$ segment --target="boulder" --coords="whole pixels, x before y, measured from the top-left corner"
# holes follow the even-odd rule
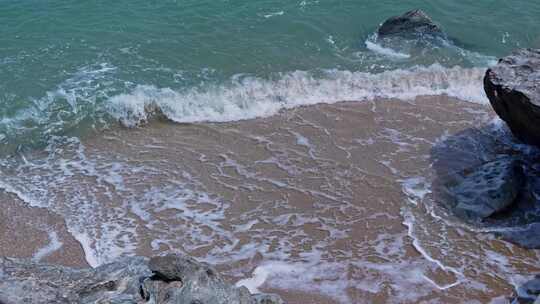
[[[443,34],[441,28],[433,22],[431,18],[424,12],[421,10],[417,9],[405,13],[399,16],[395,16],[388,19],[382,24],[378,30],[379,37],[394,35],[426,34],[437,35]]]
[[[519,159],[511,156],[500,156],[494,160],[486,163],[466,173],[461,181],[450,188],[456,202],[454,209],[456,214],[469,218],[478,218],[483,219],[489,217],[498,212],[502,211],[512,205],[518,196],[522,189],[525,181],[525,177]]]
[[[494,110],[507,124],[514,135],[523,142],[533,145],[540,146],[540,49],[521,49],[514,52],[510,55],[499,60],[497,65],[487,70],[484,79],[484,89]]]
[[[251,295],[245,287],[237,288],[227,283],[212,267],[187,256],[176,254],[148,259],[141,257],[123,258],[113,263],[101,266],[95,269],[76,269],[60,266],[41,264],[18,259],[0,258],[0,304],[29,303],[40,304],[51,303],[99,303],[122,304],[135,303],[220,304],[282,304],[282,300],[277,295]]]
[[[524,228],[514,229],[506,231],[502,231],[497,233],[505,239],[524,248],[531,249],[540,249],[540,223],[533,223]]]

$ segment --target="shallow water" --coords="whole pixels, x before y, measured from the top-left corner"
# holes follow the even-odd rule
[[[431,302],[458,303],[485,303],[504,299],[512,294],[514,285],[524,281],[539,268],[537,251],[522,249],[454,219],[431,189],[441,173],[434,168],[434,148],[462,131],[478,130],[482,135],[468,138],[479,143],[494,137],[510,138],[488,107],[441,96],[418,98],[412,101],[382,100],[311,106],[288,110],[268,118],[217,124],[174,124],[158,121],[138,129],[115,129],[85,139],[55,138],[43,154],[26,153],[24,163],[1,176],[30,205],[44,207],[64,217],[69,230],[83,246],[88,263],[94,267],[121,255],[141,254],[148,255],[172,251],[183,251],[216,265],[234,281],[251,289],[281,293],[292,303],[303,303],[303,292],[315,297],[312,303]],[[466,161],[446,164],[448,168],[458,170]],[[481,147],[488,159],[491,147]]]
[[[88,3],[73,1],[19,1],[5,0],[0,11],[0,134],[4,152],[43,146],[53,136],[77,136],[115,124],[115,118],[129,116],[131,111],[138,112],[144,103],[154,102],[161,105],[174,120],[235,120],[273,114],[267,107],[282,108],[297,104],[359,99],[358,94],[333,96],[337,92],[355,85],[360,73],[376,73],[436,64],[442,67],[485,67],[497,57],[505,54],[517,47],[540,47],[540,28],[535,25],[540,15],[540,5],[534,1],[492,1],[488,3],[463,3],[456,1],[333,1],[329,0],[299,1],[274,0],[261,2],[237,1],[166,1],[158,3],[143,1],[100,1]],[[387,18],[413,8],[422,8],[444,28],[450,38],[441,43],[411,50],[404,41],[381,45],[372,37],[378,25]],[[440,86],[427,80],[420,85],[435,95]],[[330,91],[310,93],[317,81],[323,82]],[[369,96],[378,93],[386,97],[384,93],[368,86]],[[290,90],[281,88],[283,83],[292,83]],[[125,97],[133,100],[126,106]]]
[[[255,291],[275,291],[292,303],[365,303],[377,302],[505,303],[513,288],[539,269],[537,250],[523,250],[492,235],[507,226],[469,226],[448,213],[442,187],[447,173],[463,170],[495,157],[501,151],[523,151],[489,108],[481,82],[486,68],[515,47],[540,47],[540,5],[533,1],[459,3],[455,1],[271,1],[259,2],[199,1],[130,2],[3,1],[0,19],[0,179],[3,231],[1,253],[72,265],[101,265],[119,256],[183,251],[215,264],[233,280]],[[422,42],[379,38],[373,33],[384,19],[412,8],[423,8],[447,32],[448,39]]]

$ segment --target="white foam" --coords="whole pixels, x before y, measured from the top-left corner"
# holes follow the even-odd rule
[[[507,40],[510,36],[511,35],[507,32],[505,32],[502,34],[501,43],[506,44],[507,42]]]
[[[299,71],[282,74],[275,80],[246,76],[233,77],[227,85],[208,86],[204,89],[193,88],[182,91],[146,85],[139,85],[131,93],[117,95],[109,99],[108,105],[111,115],[127,126],[134,126],[150,119],[149,109],[159,109],[168,118],[174,121],[184,123],[210,121],[218,122],[242,120],[275,115],[279,110],[304,105],[350,101],[372,100],[378,98],[394,98],[408,100],[424,95],[447,95],[467,101],[484,104],[488,102],[482,84],[485,69],[477,68],[463,68],[459,67],[447,68],[436,64],[428,67],[414,67],[410,69],[389,71],[376,74],[338,70],[327,70],[322,72],[322,76],[316,76],[311,72]]]
[[[0,189],[4,190],[4,191],[12,194],[25,203],[32,207],[44,207],[40,202],[21,190],[3,181],[0,181]]]
[[[307,261],[301,262],[292,262],[268,261],[257,267],[253,272],[252,277],[241,280],[236,283],[237,287],[244,286],[249,289],[251,293],[259,293],[261,287],[265,286],[285,290],[292,289],[310,293],[318,293],[335,299],[342,303],[352,303],[345,291],[352,285],[346,278],[346,272],[342,264],[327,262],[322,262],[317,253],[306,254]]]
[[[82,107],[87,103],[95,103],[98,95],[107,93],[108,89],[103,90],[98,82],[107,78],[117,68],[107,63],[100,63],[81,67],[67,79],[62,82],[54,89],[46,92],[46,96],[40,99],[35,101],[41,112],[36,114],[41,116],[48,115],[53,115],[56,113],[46,108],[53,106],[59,99],[64,99],[70,107],[70,110],[75,113],[82,111]]]
[[[102,264],[99,258],[92,247],[93,242],[92,238],[88,236],[88,234],[81,232],[76,232],[70,231],[70,232],[76,240],[80,243],[82,248],[85,255],[85,259],[90,266],[94,268],[95,268]]]
[[[384,47],[374,42],[367,40],[365,42],[366,47],[370,50],[376,53],[389,57],[399,59],[407,59],[411,57],[409,54],[399,52],[394,50],[390,48]]]
[[[336,43],[333,36],[331,35],[329,35],[326,40],[330,45],[335,46],[336,44]]]
[[[402,183],[402,189],[409,199],[410,202],[416,205],[424,199],[426,195],[431,193],[430,185],[424,177],[412,177],[398,181]]]
[[[42,207],[63,217],[70,232],[83,248],[86,260],[93,268],[120,256],[133,253],[135,248],[136,233],[134,221],[125,215],[128,210],[125,202],[121,201],[119,205],[103,208],[104,204],[124,194],[125,188],[123,177],[139,167],[129,166],[124,163],[112,162],[103,162],[91,154],[88,158],[84,147],[77,138],[70,138],[53,136],[45,150],[47,157],[29,154],[25,157],[21,155],[21,162],[3,161],[2,183],[0,181],[0,188],[16,195],[29,205],[33,207]],[[37,254],[37,258],[42,258],[59,245],[53,234],[50,245]],[[19,172],[15,175],[4,173],[6,172]]]
[[[403,223],[407,228],[409,237],[413,240],[412,244],[416,251],[422,255],[426,260],[435,265],[444,271],[455,274],[457,278],[455,282],[442,286],[438,284],[424,275],[422,275],[424,279],[440,290],[445,290],[453,287],[459,285],[463,281],[464,275],[457,269],[453,267],[445,265],[439,260],[430,255],[425,248],[421,245],[419,240],[414,231],[414,216],[408,212],[403,212]]]
[[[251,278],[242,279],[236,283],[236,287],[240,287],[244,286],[245,287],[253,294],[260,293],[259,289],[258,288],[262,286],[267,279],[270,273],[270,269],[268,269],[268,266],[259,266],[254,270]]]
[[[461,283],[460,280],[444,285],[439,284],[426,275],[426,271],[433,270],[440,266],[436,263],[406,260],[402,262],[399,258],[388,263],[375,263],[364,260],[349,260],[346,264],[327,261],[321,257],[319,252],[305,253],[301,261],[291,261],[283,262],[283,257],[279,260],[267,261],[256,267],[251,276],[237,282],[236,287],[244,286],[252,293],[258,293],[267,289],[294,290],[319,294],[335,299],[338,303],[354,303],[347,291],[352,288],[360,290],[373,295],[381,292],[384,285],[391,285],[395,297],[405,302],[414,301],[431,293],[435,290],[447,290]],[[401,252],[402,240],[398,240],[396,244],[389,244],[396,252]],[[351,269],[355,269],[362,274],[351,281],[349,276]]]
[[[277,16],[281,16],[284,15],[284,11],[279,11],[275,12],[263,15],[263,17],[268,19],[269,18]]]
[[[34,255],[32,259],[35,261],[40,261],[44,258],[48,256],[62,247],[63,243],[59,240],[57,233],[54,231],[49,231],[48,235],[49,237],[49,242],[46,246],[39,249]]]

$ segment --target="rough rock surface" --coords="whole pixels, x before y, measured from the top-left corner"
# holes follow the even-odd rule
[[[516,291],[517,295],[514,299],[512,303],[520,303],[518,304],[527,303],[536,303],[540,302],[540,275],[536,275],[532,280],[528,281],[522,285],[518,287]]]
[[[457,214],[475,218],[486,218],[509,207],[515,201],[523,186],[525,177],[518,159],[510,156],[503,156],[481,165],[465,176],[461,182],[452,188],[456,203],[454,210]]]
[[[526,227],[514,230],[504,231],[497,233],[502,237],[524,248],[531,249],[536,249],[540,248],[540,223],[532,223]]]
[[[498,64],[492,68],[488,69],[484,78],[484,89],[495,111],[508,125],[515,136],[526,143],[540,146],[540,49],[521,49],[514,52],[510,55],[499,60]]]
[[[112,263],[93,269],[76,269],[60,266],[39,264],[17,259],[0,258],[0,304],[29,303],[38,304],[53,303],[99,303],[122,304],[134,303],[221,304],[280,304],[284,302],[276,295],[251,295],[246,288],[237,288],[227,283],[212,267],[183,255],[169,255],[149,259],[141,257],[124,258]]]
[[[378,34],[380,37],[392,35],[424,34],[439,35],[443,33],[440,27],[434,23],[430,17],[424,12],[421,10],[417,9],[405,13],[399,16],[395,16],[388,19],[382,24],[378,30]]]

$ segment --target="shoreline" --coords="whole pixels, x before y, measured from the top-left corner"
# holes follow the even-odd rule
[[[81,139],[88,157],[97,156],[103,161],[116,154],[114,160],[130,161],[132,165],[151,164],[164,173],[175,165],[200,174],[196,182],[181,187],[203,185],[205,193],[226,203],[216,219],[220,225],[203,221],[200,230],[209,233],[225,229],[203,245],[189,245],[198,234],[169,236],[157,234],[149,220],[154,217],[186,229],[188,223],[167,217],[163,211],[137,210],[130,204],[130,212],[123,216],[134,217],[138,243],[133,254],[146,256],[180,250],[215,265],[232,282],[251,277],[254,269],[264,261],[275,261],[280,249],[270,242],[266,246],[262,235],[280,236],[291,242],[299,242],[291,247],[291,265],[304,273],[306,281],[291,275],[290,270],[271,274],[261,287],[261,291],[281,294],[288,303],[300,304],[310,293],[314,303],[348,303],[325,290],[318,295],[315,290],[333,282],[331,278],[312,270],[334,264],[339,268],[328,268],[329,275],[341,267],[348,269],[350,287],[339,289],[352,302],[392,300],[394,292],[402,296],[412,287],[421,292],[403,301],[442,300],[451,303],[460,301],[465,293],[468,299],[486,301],[512,293],[510,284],[473,276],[456,264],[460,260],[448,259],[430,246],[418,231],[430,218],[423,218],[414,205],[405,203],[412,198],[419,207],[431,196],[410,197],[398,180],[424,172],[429,148],[439,139],[475,125],[475,120],[487,123],[491,118],[488,107],[459,101],[443,95],[421,97],[412,101],[386,100],[313,105],[286,110],[272,117],[225,123],[174,124],[156,121],[137,129],[114,129],[94,137]],[[64,219],[53,215],[41,215],[38,219],[51,217],[63,246],[43,261],[73,266],[85,266],[84,254],[79,243],[65,233]],[[278,229],[267,220],[280,218],[280,209],[256,209],[242,202],[252,201],[254,196],[265,204],[278,200],[293,211],[283,223],[287,227],[293,221],[303,220],[289,227],[305,236],[302,242]],[[3,252],[28,258],[48,244],[48,235],[32,229],[23,240],[39,246],[22,243],[13,244],[0,238],[0,243],[9,244]],[[211,215],[218,209],[206,199],[194,206],[188,199],[178,215],[193,212],[194,225],[203,220],[198,213]],[[135,177],[157,187],[171,177],[155,175],[152,180],[137,172],[134,177],[124,176],[123,183],[127,188]],[[493,290],[484,293],[468,292],[462,288],[473,282],[492,285]],[[215,249],[222,247],[230,233],[239,241],[229,252],[216,254]],[[302,254],[321,250],[320,261],[302,266]],[[260,259],[250,254],[235,255],[234,251],[249,247],[250,242],[258,244]],[[256,171],[260,176],[243,173],[243,164],[232,162],[228,157],[235,157],[235,161],[260,166]],[[345,171],[354,170],[337,183],[331,182],[333,166]],[[408,227],[403,222],[403,208],[409,208],[415,221]],[[113,200],[102,197],[111,212],[121,204],[115,194]],[[336,195],[343,195],[352,217],[342,212]],[[493,242],[502,248],[509,246],[483,236],[475,236],[488,247]],[[414,241],[422,243],[422,247],[435,262],[426,259],[414,246]],[[318,180],[318,168],[329,170],[328,181]],[[325,205],[335,208],[334,215],[327,212],[310,214]],[[93,187],[94,181],[75,175],[71,182],[83,182]],[[307,220],[310,216],[319,217],[328,223],[326,227]],[[385,290],[369,285],[371,281],[389,285]],[[19,252],[14,249],[30,246],[33,252]],[[287,290],[281,287],[296,284],[299,290]],[[255,222],[247,221],[242,215],[251,213]],[[347,252],[352,258],[341,258],[339,252]],[[20,208],[19,212],[31,214],[36,211]],[[457,269],[458,277],[444,269]],[[280,162],[260,162],[273,157]],[[512,247],[513,254],[526,254]],[[250,145],[249,154],[242,151],[246,145]],[[56,209],[61,211],[69,206],[57,205]],[[336,279],[342,284],[344,279],[336,273]],[[287,188],[280,184],[279,180],[287,182]],[[227,156],[215,147],[220,145]],[[336,255],[329,260],[323,255]],[[197,196],[190,196],[189,200],[198,200]],[[403,281],[409,275],[412,282]],[[327,190],[314,191],[322,186]],[[353,231],[364,231],[356,236]],[[365,251],[367,261],[360,253]],[[437,291],[436,286],[447,287]],[[163,239],[154,245],[156,238]],[[400,128],[392,131],[389,126]]]
[[[0,210],[0,230],[5,231],[0,237],[0,256],[31,259],[35,261],[79,268],[85,268],[90,266],[85,259],[85,255],[81,245],[69,232],[65,224],[64,219],[44,208],[28,206],[15,195],[1,191],[0,194],[0,203],[2,207]]]

